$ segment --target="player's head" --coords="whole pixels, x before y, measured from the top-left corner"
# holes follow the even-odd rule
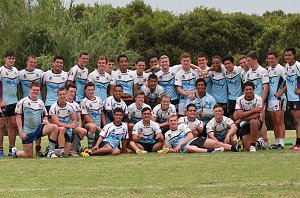
[[[85,96],[90,99],[93,99],[94,97],[94,93],[95,87],[94,83],[90,82],[87,82],[85,85],[84,89],[85,91]]]
[[[290,64],[290,65],[294,64],[294,63],[296,59],[296,49],[293,47],[287,47],[284,51],[284,56],[286,63]]]
[[[168,121],[170,129],[172,130],[176,130],[178,126],[178,118],[176,114],[170,114],[168,117]]]
[[[58,55],[56,55],[53,59],[53,72],[56,73],[60,73],[62,70],[64,63],[64,58],[62,56]]]
[[[170,66],[169,57],[165,55],[162,55],[160,58],[159,63],[163,70],[167,70],[169,67]]]
[[[16,55],[14,51],[10,50],[8,50],[4,55],[5,66],[12,67],[14,65],[15,61],[15,59]]]
[[[135,65],[137,72],[142,73],[143,73],[146,67],[146,61],[142,58],[138,58],[136,61]]]
[[[88,52],[80,52],[78,60],[78,65],[81,65],[79,66],[84,67],[88,64],[89,60],[89,56]]]
[[[239,58],[239,64],[243,69],[247,71],[248,70],[248,66],[247,57],[246,55],[240,55]]]
[[[167,110],[169,108],[171,101],[171,99],[169,95],[167,94],[163,94],[161,97],[161,107],[163,110]]]
[[[219,119],[224,115],[224,111],[222,105],[218,104],[216,104],[213,108],[215,118]]]
[[[202,78],[198,78],[196,81],[195,86],[196,84],[196,88],[198,92],[199,93],[205,93],[207,84],[205,80]]]
[[[191,103],[187,105],[186,110],[186,116],[189,118],[196,118],[197,108],[195,104]]]
[[[190,68],[191,62],[191,55],[188,53],[184,52],[181,56],[181,61],[182,67],[183,69],[187,69]]]
[[[208,63],[208,57],[206,53],[202,52],[198,54],[197,57],[198,66],[202,68],[206,68]]]
[[[223,58],[223,63],[226,69],[231,72],[232,70],[233,72],[234,66],[234,58],[230,55],[228,55]]]
[[[115,64],[115,59],[111,57],[107,58],[106,72],[110,74],[112,74],[110,73],[114,70]]]
[[[104,73],[106,69],[107,59],[105,56],[100,56],[98,57],[97,58],[97,67],[99,72],[103,74]]]
[[[213,66],[215,71],[221,71],[222,59],[220,56],[216,55],[214,57],[213,55],[212,62],[212,66]]]
[[[256,51],[252,51],[248,53],[247,56],[247,60],[249,67],[253,68],[254,67],[258,64],[259,55],[258,54]]]
[[[36,82],[32,82],[30,85],[29,94],[32,99],[34,99],[38,98],[38,96],[40,92],[40,84]]]
[[[278,56],[278,53],[275,51],[269,51],[267,55],[267,59],[268,63],[271,67],[275,67],[278,63],[278,58],[277,60]]]
[[[37,57],[34,55],[29,55],[26,60],[26,68],[29,70],[34,70],[37,66]]]
[[[76,93],[76,88],[75,84],[71,83],[66,85],[67,95],[67,99],[71,101],[73,101],[75,99]]]
[[[58,101],[65,102],[66,100],[66,88],[64,87],[60,87],[57,91]]]
[[[245,95],[246,96],[248,96],[249,97],[254,95],[255,86],[253,82],[249,81],[248,81],[244,83],[243,86],[243,91]]]
[[[119,124],[119,122],[120,124],[123,118],[123,115],[124,113],[122,108],[118,107],[116,107],[113,111],[114,122]]]
[[[147,107],[144,107],[142,110],[142,114],[143,120],[148,121],[150,121],[151,115],[151,108]]]
[[[124,54],[122,54],[118,56],[117,59],[120,69],[121,70],[127,70],[128,64],[128,57]]]
[[[158,76],[157,78],[156,74],[153,73],[149,75],[148,80],[148,85],[150,89],[155,89],[158,83]]]
[[[136,92],[135,95],[135,100],[137,104],[138,102],[141,106],[144,102],[145,97],[145,93],[142,91],[140,90]]]
[[[113,89],[113,95],[115,99],[120,99],[123,93],[123,87],[120,85],[116,85]]]
[[[155,56],[151,56],[149,59],[149,64],[151,66],[149,67],[154,66],[158,65],[158,61],[159,62],[157,57]]]

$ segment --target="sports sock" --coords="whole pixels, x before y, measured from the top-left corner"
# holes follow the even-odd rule
[[[285,139],[281,138],[277,138],[279,139],[278,145],[279,144],[283,147],[284,147]]]
[[[87,134],[88,144],[88,148],[92,148],[94,141],[95,137],[95,133],[88,132]]]
[[[60,155],[62,155],[62,153],[65,153],[64,147],[60,147],[59,150],[60,148]]]
[[[9,148],[9,152],[11,153],[12,152],[12,148]]]
[[[41,149],[41,146],[35,146],[35,150],[38,151],[42,150]]]
[[[75,149],[79,143],[82,139],[81,139],[78,135],[77,133],[72,142],[71,149]]]
[[[207,152],[212,152],[216,149],[212,148],[209,148],[208,147]]]
[[[296,138],[296,145],[300,145],[300,138]]]
[[[54,150],[56,145],[56,141],[55,141],[51,139],[49,139],[49,152],[53,152]]]
[[[280,140],[279,139],[281,138],[275,138],[275,143],[273,144],[277,145],[280,144]]]

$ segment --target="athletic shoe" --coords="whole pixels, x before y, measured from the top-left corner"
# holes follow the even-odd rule
[[[238,139],[236,144],[239,152],[241,152],[243,149],[243,144],[241,140],[239,139]]]
[[[4,153],[2,149],[0,152],[0,158],[4,157]]]
[[[284,147],[280,144],[273,144],[268,148],[273,149],[284,149]]]
[[[264,150],[268,149],[268,142],[264,141],[265,140],[261,137],[257,139],[258,144],[259,142],[258,148]]]
[[[48,152],[47,157],[50,158],[57,158],[56,154],[53,152],[55,151],[51,152]]]
[[[36,156],[41,157],[43,156],[43,152],[41,150],[37,150],[39,151],[36,151]]]
[[[140,149],[137,149],[136,152],[138,155],[146,154],[148,152]]]
[[[297,150],[300,151],[300,145],[295,145],[295,148],[294,146],[293,150]]]
[[[256,152],[256,147],[251,145],[250,148],[250,152]]]
[[[60,158],[67,158],[67,154],[66,156],[65,152],[63,152],[60,154]]]
[[[17,150],[15,146],[14,148],[13,146],[12,150],[11,154],[12,152],[12,157],[17,157],[16,154]]]
[[[8,157],[13,157],[13,153],[12,152],[8,152]]]
[[[224,148],[222,147],[218,148],[215,148],[213,152],[212,150],[212,153],[217,152],[224,152]]]
[[[74,157],[78,157],[79,155],[74,151],[70,151],[70,152],[69,156]]]
[[[160,154],[165,154],[169,152],[169,149],[168,148],[164,148],[158,151],[156,152]]]

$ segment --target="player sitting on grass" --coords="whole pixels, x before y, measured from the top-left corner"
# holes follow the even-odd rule
[[[150,107],[146,107],[142,109],[142,120],[135,124],[133,129],[132,136],[132,141],[130,141],[130,145],[134,151],[138,154],[143,154],[149,152],[155,152],[162,149],[164,138],[160,128],[158,124],[155,122],[151,120],[151,109]]]
[[[149,105],[144,103],[145,93],[142,91],[137,91],[135,94],[135,102],[128,106],[128,116],[129,120],[131,120],[135,125],[138,122],[142,119],[142,109],[146,107],[150,107]]]
[[[113,114],[114,121],[108,124],[103,128],[95,145],[92,149],[92,151],[86,151],[84,152],[88,152],[89,155],[105,155],[109,154],[116,155],[120,154],[121,152],[118,147],[119,147],[120,141],[122,142],[122,153],[126,153],[126,142],[129,136],[128,135],[128,128],[126,123],[122,122],[123,117],[124,113],[122,108],[118,107],[114,109]]]
[[[20,138],[22,139],[23,151],[16,151],[16,149],[13,149],[13,156],[23,158],[33,158],[33,142],[43,136],[48,135],[49,137],[49,151],[47,157],[54,158],[58,157],[54,153],[54,151],[58,137],[59,130],[57,126],[48,122],[47,117],[47,112],[45,108],[44,102],[38,98],[40,91],[40,86],[37,82],[32,82],[30,86],[29,95],[18,102],[15,110],[16,116],[16,120]]]
[[[206,138],[201,136],[196,138],[195,139],[192,133],[191,134],[191,129],[185,124],[179,124],[178,126],[178,120],[177,115],[173,114],[171,114],[168,119],[170,129],[165,135],[164,148],[160,151],[157,153],[176,152],[201,153],[214,152],[222,152],[226,150],[238,151],[236,146],[233,145],[233,146],[209,139]]]
[[[178,120],[178,122],[179,124],[183,123],[187,125],[191,129],[193,134],[195,138],[199,136],[199,134],[201,134],[203,130],[203,122],[197,119],[196,116],[197,112],[197,108],[195,104],[191,103],[192,104],[188,104],[186,108],[186,116],[184,117],[180,117]]]

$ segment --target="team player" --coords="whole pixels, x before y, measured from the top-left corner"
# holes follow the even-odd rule
[[[197,59],[199,69],[198,70],[199,76],[200,78],[204,78],[206,82],[207,86],[205,91],[211,95],[212,86],[210,78],[208,75],[210,68],[207,64],[208,64],[208,55],[202,52],[198,54]]]
[[[260,130],[260,137],[265,138],[267,137],[267,129],[265,123],[265,103],[267,98],[269,87],[269,78],[267,70],[258,64],[258,53],[254,51],[252,51],[247,54],[247,61],[250,69],[249,70],[246,74],[246,81],[251,81],[254,83],[255,87],[255,91],[254,93],[262,98],[263,105],[263,109],[261,117],[263,122],[262,130]]]
[[[58,55],[53,58],[53,66],[52,70],[45,71],[42,75],[42,84],[45,88],[45,93],[44,97],[45,105],[48,112],[51,106],[51,105],[57,101],[57,90],[61,87],[65,87],[67,80],[68,76],[67,72],[63,71],[64,58]]]
[[[111,57],[109,57],[108,59],[107,57],[106,72],[107,73],[112,76],[112,75],[115,71],[114,72],[115,64],[115,59]]]
[[[145,72],[145,70],[146,64],[144,59],[140,58],[136,60],[135,66],[136,70],[134,72],[133,70],[134,79],[135,77],[138,81],[138,90],[141,90],[141,88],[146,82],[148,78],[149,74]]]
[[[49,151],[47,157],[54,158],[58,157],[54,153],[54,151],[58,137],[59,130],[57,126],[48,122],[47,117],[47,112],[45,108],[44,102],[38,98],[40,91],[40,85],[36,82],[32,82],[29,88],[29,96],[25,97],[18,102],[15,110],[17,126],[18,126],[19,135],[22,140],[23,147],[23,151],[18,151],[14,150],[13,157],[28,158],[33,158],[33,142],[43,136],[48,135],[49,143]]]
[[[296,59],[296,49],[293,47],[287,47],[284,52],[284,56],[286,63],[285,70],[286,68],[286,76],[287,98],[288,102],[287,106],[288,110],[290,110],[294,119],[295,126],[296,130],[296,141],[295,145],[291,147],[295,150],[300,150],[300,64]]]
[[[106,125],[106,121],[105,116],[103,112],[103,103],[100,97],[96,96],[95,95],[95,85],[91,82],[87,82],[84,88],[86,97],[81,101],[80,106],[82,110],[82,114],[84,122],[84,126],[88,131],[87,135],[88,141],[88,148],[92,148],[93,145],[96,137],[97,140],[99,134],[102,129],[101,127]],[[95,127],[96,124],[96,129]]]
[[[203,122],[196,118],[197,110],[197,108],[195,104],[191,103],[187,105],[186,110],[186,116],[182,117],[179,118],[178,121],[179,124],[183,123],[187,125],[191,130],[193,135],[195,138],[202,134],[203,130]]]
[[[0,98],[0,111],[1,115],[0,122],[0,157],[4,157],[3,146],[4,128],[7,120],[8,124],[7,126],[8,130],[9,148],[8,156],[12,156],[12,149],[15,145],[17,125],[16,126],[15,108],[18,101],[17,93],[19,80],[18,75],[18,70],[14,67],[15,59],[16,54],[12,51],[7,51],[4,56],[4,66],[0,67],[0,79],[2,91],[2,95]]]
[[[135,102],[128,106],[128,116],[129,120],[133,122],[135,124],[141,120],[142,120],[142,108],[143,110],[146,106],[147,107],[151,108],[150,107],[149,105],[144,103],[145,93],[142,91],[137,91],[135,95]]]
[[[194,97],[196,88],[195,84],[196,80],[198,77],[198,73],[194,70],[191,69],[191,55],[187,53],[183,53],[181,56],[181,62],[182,66],[181,70],[178,71],[175,76],[175,83],[176,89],[179,95],[180,95],[178,107],[178,112],[180,116],[184,116],[185,112],[185,106],[186,102],[189,97]]]
[[[169,130],[168,116],[171,114],[176,114],[176,109],[175,105],[171,104],[171,98],[169,95],[165,94],[161,96],[161,103],[155,106],[152,113],[152,120],[158,123],[159,123],[160,128],[161,128],[163,133],[164,133],[168,130]]]
[[[286,89],[286,78],[285,71],[284,67],[279,64],[277,59],[278,55],[276,51],[270,51],[267,55],[267,60],[270,67],[268,68],[269,82],[268,105],[267,109],[270,113],[271,118],[275,137],[275,143],[269,148],[276,149],[280,149],[284,148],[285,131],[284,118],[284,113],[286,109],[286,97],[285,93]]]
[[[134,93],[137,92],[138,88],[138,80],[132,71],[128,70],[128,57],[125,55],[119,55],[117,59],[117,60],[119,64],[119,69],[115,72],[114,72],[112,76],[114,80],[116,85],[121,85],[123,88],[123,92],[121,97],[122,99],[126,104],[128,106],[134,102]]]
[[[142,116],[143,116],[142,120],[135,124],[133,128],[132,137],[132,141],[130,141],[130,145],[133,150],[138,154],[143,154],[149,152],[156,152],[162,149],[162,147],[164,143],[164,138],[161,130],[158,124],[155,122],[151,120],[151,108],[147,107],[146,107],[142,109]]]
[[[99,56],[97,59],[97,69],[96,69],[91,73],[88,76],[88,81],[92,82],[95,86],[95,96],[97,96],[101,98],[103,102],[108,96],[108,90],[111,90],[111,85],[114,85],[114,81],[112,77],[107,73],[105,72],[106,68],[107,61],[106,57],[102,56]]]
[[[89,61],[89,54],[86,52],[81,52],[79,55],[78,63],[70,69],[68,79],[68,84],[71,83],[75,84],[77,88],[76,97],[76,99],[75,99],[78,103],[82,101],[84,97],[84,87],[86,83],[88,76],[88,70],[86,67]]]
[[[242,82],[245,83],[246,81],[246,73],[248,72],[249,68],[247,60],[247,56],[243,55],[242,55],[240,56],[239,57],[239,63],[240,67],[244,68],[243,69],[242,73],[241,71]]]
[[[93,147],[91,152],[88,153],[91,155],[106,155],[108,154],[117,155],[121,153],[126,153],[126,143],[128,139],[128,131],[127,124],[123,122],[122,123],[123,115],[123,109],[118,107],[114,109],[113,118],[114,116],[114,121],[106,125],[100,133],[99,137],[94,147]],[[119,146],[120,142],[122,142],[122,151],[120,151]]]
[[[160,103],[160,99],[162,95],[164,92],[164,90],[162,86],[158,85],[158,77],[154,74],[150,74],[147,81],[147,86],[145,85],[142,86],[141,90],[145,93],[146,97],[145,100],[147,104],[149,104],[152,109],[158,104]]]

